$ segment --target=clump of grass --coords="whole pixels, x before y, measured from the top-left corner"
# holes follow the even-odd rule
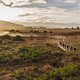
[[[46,54],[49,53],[49,50],[47,50],[41,47],[23,47],[19,49],[20,57],[23,59],[30,59],[28,58],[33,59],[36,57],[42,54]]]
[[[4,63],[8,61],[8,57],[5,56],[7,55],[0,55],[0,63]]]

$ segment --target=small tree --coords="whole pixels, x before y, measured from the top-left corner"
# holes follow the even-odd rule
[[[15,30],[13,29],[11,29],[10,32],[15,32]]]
[[[49,31],[49,33],[54,33],[51,31]]]
[[[47,33],[47,31],[44,31],[44,33]]]
[[[72,29],[74,29],[73,26]]]
[[[14,40],[17,41],[24,41],[24,40],[21,36],[17,35],[18,36],[14,37]]]
[[[29,31],[33,33],[35,31],[31,30]]]
[[[78,25],[77,28],[78,29],[79,29]]]

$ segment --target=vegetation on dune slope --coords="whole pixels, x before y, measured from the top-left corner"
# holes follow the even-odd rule
[[[27,72],[23,70],[21,71],[16,71],[14,74],[13,72],[13,77],[17,78],[15,79],[18,80],[79,80],[80,78],[79,74],[80,76],[80,69],[79,65],[76,65],[71,63],[63,67],[55,68],[53,70],[45,72],[41,70],[40,70],[37,68],[33,69],[31,72]]]
[[[33,44],[32,45],[28,45],[26,44],[25,46],[25,42],[24,38],[23,38],[19,36],[13,38],[8,36],[4,36],[6,37],[1,37],[5,40],[1,40],[0,43],[0,80],[5,80],[6,77],[6,80],[79,80],[80,78],[80,56],[79,51],[69,53],[67,52],[62,51],[62,50],[58,48],[60,47],[49,45],[47,45],[41,46]],[[80,44],[76,45],[76,46],[80,46],[78,45]],[[40,44],[39,41],[38,44]]]

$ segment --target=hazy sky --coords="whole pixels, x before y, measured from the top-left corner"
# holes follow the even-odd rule
[[[76,23],[80,23],[80,0],[2,0],[2,1],[0,0],[0,19],[2,20],[6,20],[10,21],[8,20],[15,21],[21,21],[26,22],[24,21],[31,22],[50,22],[65,23],[74,23],[72,22]],[[12,1],[13,4],[10,6],[6,6],[4,5],[9,5]]]

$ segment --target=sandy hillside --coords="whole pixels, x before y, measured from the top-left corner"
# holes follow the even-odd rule
[[[24,30],[25,28],[25,26],[13,23],[5,21],[0,20],[0,30],[8,30],[12,29],[19,30]]]

